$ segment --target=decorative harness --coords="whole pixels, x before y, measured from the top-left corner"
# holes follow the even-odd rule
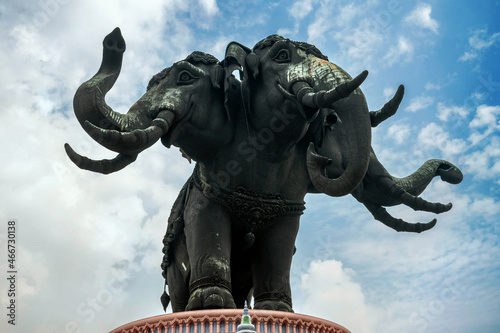
[[[305,202],[297,202],[284,199],[281,194],[277,194],[267,193],[263,191],[253,191],[244,187],[238,187],[234,190],[224,188],[208,183],[201,178],[199,174],[199,168],[197,164],[193,174],[193,180],[196,187],[208,198],[226,207],[234,218],[243,225],[246,231],[254,233],[265,230],[276,218],[284,216],[292,216],[301,215],[305,209]]]

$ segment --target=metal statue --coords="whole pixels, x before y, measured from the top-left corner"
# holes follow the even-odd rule
[[[178,146],[185,157],[196,162],[194,170],[173,206],[164,241],[162,269],[171,294],[161,297],[165,308],[170,300],[174,311],[220,308],[243,308],[246,300],[254,297],[254,308],[293,312],[289,278],[291,264],[300,217],[305,208],[304,198],[307,193],[324,193],[335,197],[350,194],[366,206],[376,219],[398,231],[419,232],[432,228],[436,222],[410,223],[390,216],[383,207],[404,204],[414,209],[440,213],[450,210],[451,204],[431,203],[418,196],[437,174],[445,181],[455,184],[462,180],[461,170],[445,160],[429,160],[412,175],[401,179],[391,176],[376,157],[371,145],[371,129],[395,113],[403,97],[403,86],[380,111],[370,112],[360,86],[367,76],[366,70],[353,79],[312,45],[272,35],[257,43],[253,49],[235,42],[229,44],[223,62],[203,52],[195,52],[152,77],[145,93],[125,115],[113,111],[103,99],[119,76],[125,44],[118,27],[104,39],[102,64],[96,75],[81,86],[74,96],[74,108],[77,118],[89,135],[106,148],[119,153],[114,159],[96,161],[80,155],[65,145],[69,157],[80,168],[105,174],[118,171],[134,161],[139,153],[159,140],[168,148]]]

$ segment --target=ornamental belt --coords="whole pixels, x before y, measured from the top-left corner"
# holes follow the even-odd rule
[[[200,178],[198,165],[196,165],[193,175],[194,184],[199,188],[206,197],[222,205],[228,209],[231,215],[244,225],[248,232],[254,233],[263,230],[268,227],[277,217],[302,215],[305,208],[305,202],[297,202],[284,199],[281,194],[274,194],[261,191],[253,191],[244,187],[239,187],[233,190],[224,188],[208,183]]]

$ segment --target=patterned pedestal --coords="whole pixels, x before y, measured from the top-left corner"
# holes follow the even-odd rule
[[[234,310],[204,310],[175,313],[157,316],[135,321],[117,328],[109,333],[236,333],[236,328],[240,323],[242,316],[243,309],[238,309]],[[255,326],[256,333],[351,333],[347,329],[335,323],[322,319],[305,315],[299,314],[276,311],[258,310],[250,310],[251,321]]]

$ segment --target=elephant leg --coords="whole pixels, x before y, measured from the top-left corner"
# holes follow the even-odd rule
[[[299,216],[277,218],[267,230],[260,234],[257,234],[252,250],[252,270],[254,289],[254,309],[260,309],[293,312],[291,299],[290,278],[290,270],[295,241],[299,226]]]
[[[405,221],[401,219],[397,219],[390,215],[384,207],[371,203],[362,202],[366,208],[371,212],[375,219],[381,222],[387,226],[399,232],[412,232],[419,233],[430,229],[435,226],[437,220],[435,219],[427,223],[410,223]]]
[[[184,213],[186,242],[191,270],[191,275],[189,281],[189,300],[185,310],[191,310],[217,308],[236,308],[231,293],[231,274],[230,270],[231,240],[231,223],[229,215],[225,208],[205,197],[197,187],[193,187],[190,194]]]
[[[179,312],[184,311],[188,303],[189,294],[187,282],[181,271],[182,270],[174,258],[174,261],[167,271],[167,278],[169,287],[170,299],[170,303],[172,307],[172,312]]]

